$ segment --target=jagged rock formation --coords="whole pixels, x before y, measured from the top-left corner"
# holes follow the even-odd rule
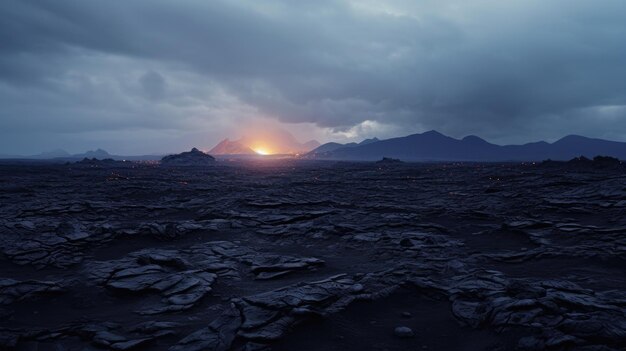
[[[128,167],[132,165],[132,162],[128,161],[116,160],[109,158],[103,159],[89,158],[85,158],[80,161],[78,161],[72,164],[66,163],[74,166],[93,167]]]
[[[184,152],[179,154],[171,155],[166,156],[161,159],[161,164],[165,165],[178,166],[194,166],[211,165],[215,163],[215,158],[210,155],[205,153],[201,151],[196,148],[192,148],[192,150],[188,152]]]
[[[560,167],[564,166],[577,168],[600,169],[611,168],[615,168],[622,167],[622,162],[618,159],[613,157],[607,156],[595,156],[592,160],[584,156],[580,156],[570,160],[566,162],[549,160],[545,160],[540,164],[543,166],[547,166]]]
[[[31,281],[19,281],[12,279],[0,278],[0,305],[7,305],[16,301],[20,301],[34,296],[60,292],[64,290],[58,282],[29,280]]]

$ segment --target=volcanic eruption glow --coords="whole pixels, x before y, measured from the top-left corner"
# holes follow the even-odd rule
[[[260,155],[268,155],[271,153],[267,150],[269,149],[258,147],[260,148],[253,148],[253,151]]]
[[[316,140],[310,140],[304,143],[301,142],[290,133],[282,129],[263,128],[263,126],[258,126],[254,129],[248,127],[240,132],[240,137],[237,139],[224,139],[208,152],[211,154],[222,155],[285,155],[295,155],[305,153],[321,145]]]

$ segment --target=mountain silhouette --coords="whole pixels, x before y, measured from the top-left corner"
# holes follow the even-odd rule
[[[374,138],[370,139],[366,139],[359,143],[353,142],[345,144],[338,143],[336,142],[332,142],[326,143],[318,147],[311,151],[312,154],[330,152],[339,149],[343,147],[353,147],[361,145],[365,145],[379,141],[379,138]]]
[[[0,155],[0,159],[32,160],[36,160],[58,162],[75,162],[86,158],[89,159],[94,159],[101,160],[106,159],[134,161],[151,160],[160,160],[164,155],[119,155],[111,154],[102,149],[91,150],[83,153],[71,154],[61,149],[56,150],[50,151],[28,156],[22,155]]]
[[[255,153],[251,148],[245,145],[238,141],[232,141],[227,138],[223,140],[210,150],[208,153],[214,155],[251,155]]]
[[[324,144],[306,155],[307,158],[321,159],[371,161],[379,160],[385,157],[409,161],[538,161],[547,159],[560,160],[567,160],[580,156],[592,158],[597,155],[604,155],[626,160],[626,143],[591,138],[575,135],[569,135],[553,143],[548,143],[544,141],[529,143],[521,145],[507,145],[503,146],[490,143],[477,136],[471,135],[461,139],[455,139],[433,130],[419,134],[413,134],[408,136],[357,144],[353,143],[343,145],[335,143]]]
[[[171,155],[165,156],[161,159],[161,164],[165,165],[180,166],[196,166],[209,165],[215,163],[215,158],[208,154],[201,151],[194,147],[189,151]]]
[[[223,140],[208,152],[211,154],[218,155],[241,155],[256,154],[255,150],[260,149],[272,154],[299,154],[308,152],[316,148],[320,145],[318,141],[312,140],[301,144],[292,134],[285,130],[279,129],[269,129],[267,130],[260,130],[253,133],[253,135],[246,135],[238,140],[232,141],[228,139]]]
[[[111,155],[106,151],[102,149],[98,148],[97,150],[90,150],[82,154],[78,154],[72,155],[73,157],[80,158],[93,158],[100,159],[111,158],[112,155]]]

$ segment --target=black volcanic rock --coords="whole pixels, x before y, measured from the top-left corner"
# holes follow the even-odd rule
[[[17,301],[29,298],[36,295],[43,295],[61,292],[63,289],[59,283],[48,281],[37,281],[33,280],[27,281],[19,281],[12,279],[4,278],[0,278],[0,305],[7,305]]]
[[[394,329],[394,333],[397,337],[402,338],[409,338],[414,337],[414,333],[412,329],[408,327],[404,326],[399,326]]]
[[[85,157],[80,161],[75,162],[74,164],[77,165],[92,167],[107,167],[127,165],[131,162],[116,160],[109,158],[101,159],[93,158],[89,158]]]
[[[380,164],[400,164],[404,163],[404,162],[398,159],[391,158],[387,157],[383,157],[383,158],[375,163]]]
[[[601,167],[616,167],[622,164],[620,160],[616,158],[608,156],[598,156],[594,157],[593,162],[596,166]]]
[[[212,156],[197,149],[198,148],[194,148],[190,151],[178,154],[165,156],[161,159],[161,163],[165,165],[184,166],[190,166],[207,165],[214,164],[215,158]]]
[[[622,162],[618,159],[613,157],[607,156],[599,156],[594,157],[592,160],[584,156],[575,157],[568,161],[555,161],[550,159],[542,161],[541,166],[548,167],[561,167],[565,166],[571,168],[592,168],[596,169],[617,168],[621,166]]]
[[[0,268],[0,349],[35,350],[131,349],[164,350],[319,350],[420,349],[454,350],[465,345],[474,349],[535,350],[622,350],[626,340],[626,233],[624,167],[596,168],[592,165],[617,164],[614,158],[584,156],[570,163],[553,161],[554,167],[515,164],[443,163],[378,166],[373,163],[285,161],[257,163],[236,163],[221,167],[160,168],[148,163],[131,163],[123,170],[42,163],[0,163]],[[432,134],[427,137],[446,142],[447,138]]]
[[[585,165],[583,166],[591,165],[593,161],[590,159],[584,156],[579,156],[581,157],[576,157],[568,161],[567,164],[572,165]]]

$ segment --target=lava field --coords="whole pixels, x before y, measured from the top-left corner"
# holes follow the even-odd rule
[[[0,174],[0,348],[24,350],[446,350],[626,350],[626,170],[622,168],[575,167],[564,163],[534,164],[388,164],[284,160],[217,162],[205,167],[170,167],[143,163],[81,164],[1,164]]]

